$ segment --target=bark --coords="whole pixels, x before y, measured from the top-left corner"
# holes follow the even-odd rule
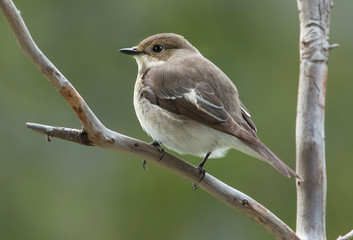
[[[296,128],[296,156],[297,172],[304,180],[304,182],[297,182],[297,235],[302,239],[314,240],[326,239],[325,219],[326,211],[326,177],[325,154],[325,145],[324,122],[326,89],[327,73],[328,52],[330,48],[328,41],[329,37],[330,15],[332,4],[331,0],[297,0],[300,24],[300,70],[297,111]]]

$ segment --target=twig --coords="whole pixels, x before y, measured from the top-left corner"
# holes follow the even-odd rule
[[[328,53],[329,49],[338,45],[329,45],[328,41],[329,35],[330,13],[332,5],[331,0],[297,0],[300,24],[300,73],[298,95],[297,115],[296,126],[296,153],[297,173],[306,181],[297,183],[297,235],[304,239],[326,240],[325,220],[326,210],[326,180],[325,147],[324,120]]]
[[[117,151],[125,152],[147,160],[165,168],[192,182],[197,182],[198,186],[236,210],[253,219],[261,225],[277,239],[299,239],[293,231],[277,217],[263,206],[248,196],[224,183],[207,173],[201,182],[198,181],[201,176],[200,170],[192,165],[168,153],[165,153],[163,159],[159,161],[160,152],[154,147],[144,142],[123,135],[106,128],[98,119],[72,85],[44,55],[35,44],[30,35],[18,11],[12,1],[8,0],[0,0],[0,6],[12,29],[20,46],[31,60],[49,80],[70,105],[83,125],[83,130],[55,127],[39,124],[27,123],[27,127],[46,135],[88,145],[93,145]]]
[[[77,143],[88,146],[93,146],[91,142],[88,140],[88,136],[86,131],[84,129],[80,130],[76,129],[61,127],[54,127],[46,125],[39,124],[33,123],[26,123],[26,126],[36,132],[43,134],[45,134],[47,137],[48,142],[50,142],[50,137],[60,138],[61,139],[74,142]]]
[[[336,239],[339,240],[347,240],[353,238],[353,230],[350,231],[350,232],[343,236],[340,236]]]

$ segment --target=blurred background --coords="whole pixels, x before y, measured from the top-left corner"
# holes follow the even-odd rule
[[[56,139],[48,143],[43,135],[32,132],[24,126],[27,121],[59,126],[81,128],[80,123],[66,102],[27,58],[19,47],[4,17],[0,14],[0,227],[0,238],[16,240],[72,239],[101,240],[126,239],[167,239],[171,240],[218,239],[273,239],[261,226],[215,199],[201,189],[193,191],[191,183],[155,165],[147,164],[148,171],[142,170],[142,160],[123,153],[113,152],[95,147],[86,147]],[[138,68],[133,58],[118,53],[118,49],[137,45],[141,40],[155,33],[173,32],[183,35],[205,56],[221,68],[236,84],[243,102],[251,112],[260,138],[291,167],[295,169],[295,125],[299,60],[298,45],[299,27],[296,1],[233,1],[187,0],[173,1],[151,0],[147,1],[37,0],[15,0],[37,45],[71,82],[106,126],[120,133],[150,142],[150,138],[143,132],[135,116],[132,102],[133,88]],[[327,209],[327,228],[328,240],[353,229],[352,142],[353,103],[352,99],[353,17],[352,13],[353,2],[348,0],[335,1],[331,16],[330,44],[339,43],[340,47],[330,51],[326,112],[326,132],[328,188]],[[208,161],[206,168],[209,173],[254,198],[295,229],[296,202],[295,181],[286,179],[268,165],[231,149],[225,158]],[[199,158],[182,156],[186,160],[194,164],[199,163]]]

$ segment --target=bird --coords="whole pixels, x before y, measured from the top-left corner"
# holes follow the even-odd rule
[[[188,41],[183,36],[173,33],[159,33],[146,38],[134,47],[118,49],[121,53],[132,55],[136,60],[138,67],[138,72],[135,84],[133,101],[136,114],[142,128],[153,140],[152,144],[160,150],[162,159],[164,151],[161,144],[170,149],[181,154],[188,154],[204,158],[198,167],[202,173],[201,181],[205,173],[204,166],[208,158],[219,158],[224,156],[228,150],[232,148],[258,159],[265,161],[271,165],[286,177],[293,177],[303,180],[299,176],[268,148],[257,136],[257,128],[251,119],[251,115],[240,99],[237,88],[227,75],[214,64],[206,58]]]

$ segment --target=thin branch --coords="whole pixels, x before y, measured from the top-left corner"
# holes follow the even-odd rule
[[[88,146],[93,146],[91,142],[88,140],[88,136],[86,131],[84,129],[80,130],[71,128],[60,127],[56,127],[45,125],[33,123],[26,123],[26,126],[36,132],[46,135],[49,142],[50,142],[50,137],[53,137],[77,143]]]
[[[339,240],[347,240],[353,238],[353,230],[350,231],[350,232],[343,236],[340,236],[336,239]]]
[[[20,46],[31,60],[49,80],[70,105],[83,125],[83,130],[55,127],[39,124],[27,123],[27,127],[46,135],[72,141],[78,143],[98,146],[111,150],[125,152],[146,160],[163,167],[192,182],[198,183],[199,187],[211,194],[231,207],[254,220],[261,225],[271,234],[277,239],[299,239],[293,231],[277,217],[263,206],[248,196],[224,183],[207,173],[201,182],[199,182],[201,175],[200,171],[192,165],[168,153],[165,153],[163,159],[159,161],[160,153],[156,148],[144,142],[115,132],[107,128],[101,123],[88,106],[83,99],[71,84],[60,72],[44,55],[36,45],[30,35],[18,11],[12,1],[8,0],[0,0],[0,6],[10,25]]]
[[[325,219],[326,211],[326,176],[325,153],[325,144],[324,123],[327,71],[328,53],[329,49],[339,45],[335,44],[330,46],[328,42],[329,36],[330,12],[332,5],[331,0],[297,0],[300,24],[300,73],[298,95],[296,127],[296,135],[297,173],[306,181],[297,183],[297,234],[303,239],[311,239],[322,240],[326,239]]]

